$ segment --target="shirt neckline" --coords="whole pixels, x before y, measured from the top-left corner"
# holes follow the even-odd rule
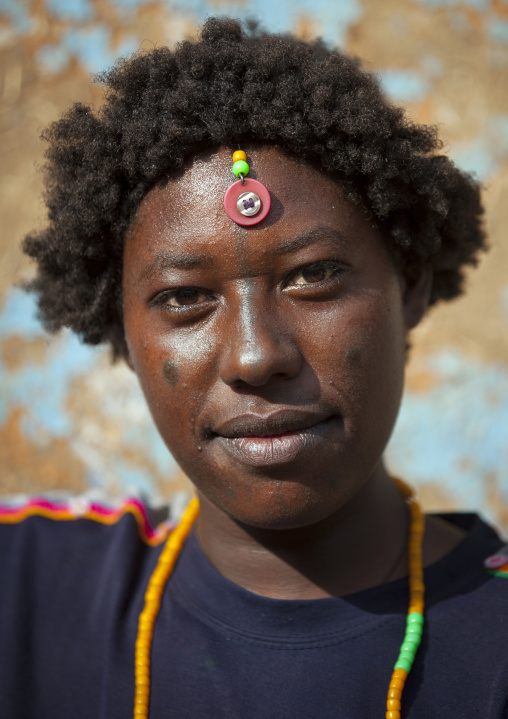
[[[192,532],[183,549],[165,595],[165,600],[174,599],[186,610],[207,623],[224,630],[264,641],[270,640],[304,644],[326,640],[335,641],[369,631],[377,626],[407,613],[408,599],[407,577],[356,593],[339,597],[305,600],[286,600],[263,597],[244,589],[222,576],[209,561],[199,545],[196,535]],[[500,541],[496,533],[475,514],[439,515],[466,530],[467,534],[452,551],[425,569],[426,599],[427,611],[456,592],[458,582],[461,592],[489,578],[483,567],[483,560],[499,546]],[[298,635],[294,631],[297,625]]]

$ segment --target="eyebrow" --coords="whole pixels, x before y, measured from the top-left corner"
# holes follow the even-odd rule
[[[206,254],[183,254],[174,255],[160,252],[156,254],[154,258],[145,268],[139,277],[140,281],[147,280],[157,273],[170,269],[191,269],[200,268],[207,269],[214,265],[214,257]],[[325,240],[331,240],[343,244],[347,242],[345,236],[335,228],[320,226],[282,243],[273,249],[273,254],[278,256],[294,252],[314,243]]]
[[[320,226],[302,234],[299,237],[286,241],[274,248],[273,253],[277,255],[281,255],[294,252],[314,243],[325,240],[331,240],[344,245],[348,243],[344,234],[337,229],[332,227]]]
[[[212,255],[200,254],[180,254],[176,255],[163,253],[157,253],[154,258],[145,268],[139,277],[140,280],[146,280],[158,272],[162,272],[168,269],[183,269],[206,268],[210,267],[214,262]]]

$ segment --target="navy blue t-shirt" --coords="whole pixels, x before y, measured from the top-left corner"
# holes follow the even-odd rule
[[[404,632],[408,600],[407,580],[399,580],[346,597],[295,601],[271,599],[252,594],[222,577],[208,562],[192,533],[165,590],[153,640],[150,717],[157,719],[368,719],[384,716],[387,690]],[[135,519],[127,513],[110,527],[86,518],[59,522],[36,516],[14,524],[0,524],[0,718],[5,719],[127,719],[133,716],[134,678],[134,645],[144,592],[163,545],[150,547],[140,539]],[[508,717],[508,579],[490,576],[482,562],[502,545],[495,532],[474,515],[443,515],[469,533],[451,553],[425,570],[427,608],[423,640],[403,694],[402,719],[499,719]]]

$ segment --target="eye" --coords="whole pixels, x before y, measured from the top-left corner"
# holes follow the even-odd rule
[[[165,292],[155,298],[154,303],[157,306],[167,307],[172,309],[181,310],[194,307],[207,302],[211,299],[210,294],[198,288],[184,287]]]
[[[324,287],[337,283],[341,274],[346,270],[336,262],[326,261],[320,261],[305,266],[294,272],[287,287]]]

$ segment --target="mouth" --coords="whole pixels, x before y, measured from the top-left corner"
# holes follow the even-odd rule
[[[243,463],[253,466],[274,466],[291,462],[314,450],[322,444],[339,424],[337,416],[290,411],[281,411],[265,417],[254,415],[243,415],[219,425],[212,434],[215,440],[227,451]]]

